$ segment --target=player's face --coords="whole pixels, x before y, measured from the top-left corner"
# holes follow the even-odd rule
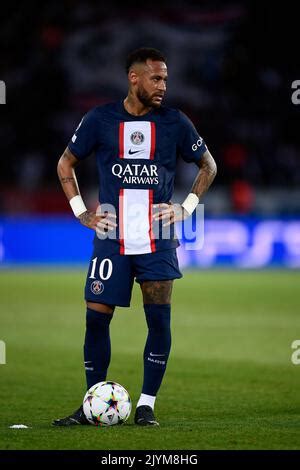
[[[165,63],[160,61],[152,61],[149,58],[144,66],[144,63],[138,76],[136,91],[136,95],[139,100],[144,106],[149,107],[154,107],[158,108],[161,104],[166,91],[167,73],[167,67]]]

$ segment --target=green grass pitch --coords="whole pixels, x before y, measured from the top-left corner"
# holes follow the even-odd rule
[[[85,305],[82,297],[85,274],[84,270],[3,270],[0,274],[0,339],[6,342],[7,365],[0,365],[0,449],[145,449],[300,449],[300,367],[291,362],[291,343],[300,337],[300,273],[283,271],[244,272],[230,271],[203,271],[187,272],[182,280],[176,281],[174,286],[172,320],[173,344],[167,372],[156,405],[156,415],[160,422],[160,428],[139,428],[133,424],[133,412],[125,425],[106,428],[87,427],[57,428],[51,426],[51,419],[64,416],[78,407],[85,391],[82,350],[85,322]],[[129,392],[135,405],[140,391],[142,376],[142,355],[146,334],[141,295],[136,284],[130,309],[117,308],[112,324],[112,360],[108,379],[121,383]],[[26,424],[30,429],[9,429],[12,424]]]

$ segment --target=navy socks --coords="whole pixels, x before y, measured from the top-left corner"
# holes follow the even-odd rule
[[[144,377],[142,393],[147,395],[156,396],[162,381],[166,369],[167,361],[169,356],[171,345],[170,315],[171,309],[170,304],[144,304],[144,308],[148,327],[148,335],[144,352]]]
[[[160,387],[166,368],[171,346],[170,313],[171,309],[170,304],[145,304],[144,307],[148,329],[148,335],[144,351],[144,377],[142,390],[142,394],[155,397]],[[87,389],[96,383],[106,380],[107,370],[109,366],[111,354],[111,349],[109,327],[113,314],[107,314],[98,312],[88,308],[86,318],[86,329],[84,349],[84,355]]]
[[[93,385],[106,379],[107,370],[110,362],[111,353],[111,349],[109,329],[109,324],[114,314],[106,314],[87,308],[86,321],[86,329],[84,349],[84,356],[87,387],[89,389]]]

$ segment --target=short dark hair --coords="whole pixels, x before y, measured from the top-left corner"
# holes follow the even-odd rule
[[[127,56],[126,63],[126,73],[128,74],[130,67],[135,63],[146,63],[147,59],[150,59],[154,61],[161,61],[166,63],[166,59],[163,54],[163,53],[158,50],[154,48],[148,48],[145,47],[134,50]]]

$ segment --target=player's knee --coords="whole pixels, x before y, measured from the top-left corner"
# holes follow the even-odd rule
[[[166,280],[164,281],[144,281],[141,285],[143,296],[144,304],[163,305],[170,304],[173,284],[173,280]]]
[[[109,314],[113,314],[114,312],[115,306],[110,305],[101,303],[90,302],[88,301],[86,302],[87,308],[88,308],[97,312],[102,313]]]

